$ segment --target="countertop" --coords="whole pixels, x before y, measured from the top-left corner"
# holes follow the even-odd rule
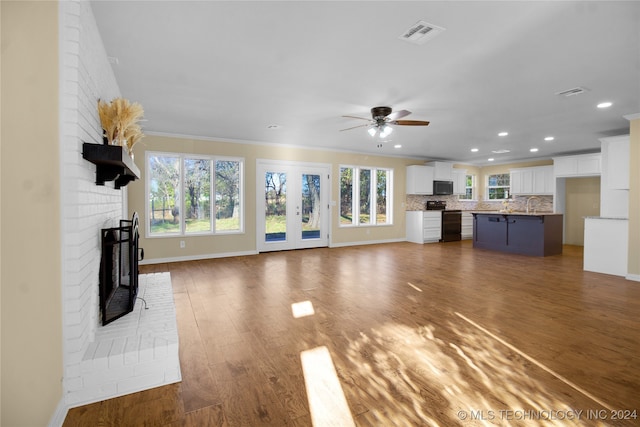
[[[497,210],[461,210],[462,213],[480,214],[501,215],[509,215],[532,216],[544,216],[559,215],[563,215],[562,213],[546,212],[536,212],[528,213],[520,211],[508,212],[504,212]],[[420,210],[408,210],[405,212],[443,212],[438,210],[428,210],[422,209]],[[588,218],[595,218],[606,219],[601,217],[585,217]],[[621,218],[615,218],[618,219],[623,219]],[[614,219],[613,217],[609,219]]]
[[[585,216],[584,219],[588,219],[607,220],[628,220],[628,218],[622,217],[610,217],[592,216]]]
[[[524,216],[546,216],[563,215],[562,213],[544,212],[535,212],[529,213],[516,211],[512,212],[507,212],[484,210],[473,210],[471,211],[466,211],[473,214],[477,214],[500,215],[504,215],[517,216],[515,215]]]

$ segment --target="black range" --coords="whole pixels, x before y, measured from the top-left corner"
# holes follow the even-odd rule
[[[426,202],[426,210],[438,210],[442,212],[441,235],[440,242],[461,241],[461,218],[462,214],[461,210],[446,210],[446,202],[430,200]]]

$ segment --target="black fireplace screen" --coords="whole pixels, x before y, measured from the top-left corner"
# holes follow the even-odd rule
[[[105,325],[133,311],[138,289],[138,261],[143,259],[144,253],[138,246],[139,235],[138,230],[138,214],[134,213],[131,220],[120,220],[120,226],[101,230],[102,253],[100,269],[100,307],[102,318],[102,324]]]

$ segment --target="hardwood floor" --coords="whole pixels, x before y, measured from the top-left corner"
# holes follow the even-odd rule
[[[140,273],[171,271],[179,330],[182,382],[69,410],[64,426],[311,426],[312,419],[336,426],[572,425],[640,425],[640,405],[640,283],[606,275],[582,271],[582,247],[565,246],[563,255],[539,258],[472,249],[470,241],[423,245],[405,243],[270,253],[254,256],[143,266]],[[334,420],[331,405],[341,399],[340,389],[330,388],[337,383],[341,388],[351,413]],[[310,301],[314,314],[295,318],[291,304]],[[322,356],[302,364],[302,353]]]

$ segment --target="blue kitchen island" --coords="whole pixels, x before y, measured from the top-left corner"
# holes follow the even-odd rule
[[[562,254],[563,234],[563,215],[550,213],[531,214],[527,213],[477,212],[473,212],[473,247],[526,255],[539,256],[546,256]]]

